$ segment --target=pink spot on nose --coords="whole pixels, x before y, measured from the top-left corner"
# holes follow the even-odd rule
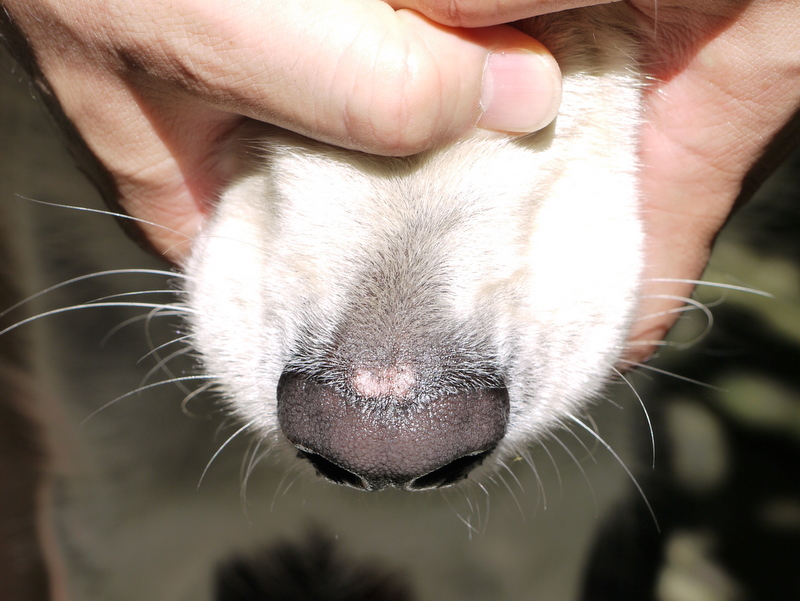
[[[387,368],[367,369],[356,369],[352,381],[352,385],[356,393],[367,398],[376,398],[388,396],[405,397],[410,393],[416,383],[416,376],[410,367],[401,365]]]

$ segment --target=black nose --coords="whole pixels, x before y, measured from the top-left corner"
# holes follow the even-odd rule
[[[348,392],[304,375],[288,372],[282,375],[278,387],[278,419],[284,434],[315,467],[320,474],[333,482],[365,490],[376,490],[391,486],[411,490],[420,490],[447,486],[464,478],[489,455],[505,433],[509,410],[508,394],[505,388],[466,389],[439,393],[429,393],[407,390],[402,386],[380,388],[381,396],[366,397]]]

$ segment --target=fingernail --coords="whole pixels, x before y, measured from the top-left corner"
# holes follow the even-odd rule
[[[537,131],[548,125],[556,116],[561,100],[561,75],[557,64],[551,56],[522,49],[507,49],[492,51],[488,56],[484,72],[481,102],[483,112],[477,124],[480,129],[516,133],[528,133]]]

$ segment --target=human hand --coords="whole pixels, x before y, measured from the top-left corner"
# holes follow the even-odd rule
[[[555,115],[560,97],[560,73],[554,60],[541,45],[507,25],[468,31],[441,26],[408,9],[397,11],[377,0],[342,0],[332,3],[304,0],[177,2],[102,0],[67,2],[59,0],[3,0],[3,6],[27,39],[38,66],[71,122],[112,178],[120,208],[132,216],[168,227],[142,226],[152,247],[178,263],[190,248],[186,241],[198,231],[226,174],[218,141],[248,116],[341,146],[381,154],[400,155],[411,154],[458,136],[476,126],[503,131],[530,132],[545,126]],[[485,66],[496,82],[492,89],[506,89],[505,96],[482,86]],[[486,62],[491,50],[504,50]],[[497,23],[506,21],[498,12]]]
[[[641,134],[641,187],[647,240],[645,278],[640,316],[632,331],[630,360],[643,360],[666,334],[678,315],[679,298],[688,296],[706,264],[714,238],[738,201],[744,199],[768,173],[770,160],[751,171],[781,129],[800,108],[800,2],[717,0],[633,0],[643,33],[643,68],[651,80],[645,96],[645,125]],[[452,26],[492,25],[495,21],[488,3],[441,0],[392,0],[393,6],[414,8],[436,21]],[[600,3],[596,0],[509,0],[503,3],[505,16],[524,17],[532,14]],[[780,157],[781,144],[772,144],[773,160]],[[740,194],[749,173],[749,189]],[[784,148],[798,140],[781,140]]]
[[[632,360],[644,359],[672,326],[682,302],[675,299],[688,296],[705,267],[715,238],[737,203],[745,201],[797,140],[796,129],[793,138],[779,135],[800,108],[800,3],[760,1],[745,3],[734,0],[658,0],[634,0],[634,4],[644,17],[645,45],[644,65],[653,82],[645,95],[645,125],[641,133],[641,187],[647,242],[643,305],[631,339],[635,345]]]

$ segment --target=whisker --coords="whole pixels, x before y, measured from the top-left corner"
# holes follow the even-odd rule
[[[146,274],[158,275],[170,277],[181,277],[185,278],[186,276],[177,272],[153,269],[141,269],[130,268],[126,269],[118,269],[101,271],[72,278],[46,288],[24,299],[0,312],[0,318],[34,300],[48,294],[70,285],[101,277],[117,275]]]
[[[579,443],[586,453],[587,457],[594,463],[597,464],[598,462],[593,450],[588,447],[588,446],[571,428],[564,424],[564,430],[572,436]],[[591,423],[594,432],[597,433],[598,428],[596,422],[589,416],[587,416]],[[595,442],[593,446],[595,450],[598,444]]]
[[[159,358],[158,362],[144,375],[141,381],[141,385],[144,385],[154,374],[160,370],[162,370],[170,377],[174,377],[174,374],[170,370],[166,368],[166,364],[173,359],[191,352],[191,347],[182,347],[163,358]],[[150,351],[155,357],[159,357],[155,350]],[[183,390],[184,393],[189,391]]]
[[[469,518],[465,517],[459,509],[455,507],[449,498],[445,497],[446,502],[457,518],[467,529],[469,540],[472,540],[472,533],[479,534],[479,530],[472,522]],[[472,506],[472,503],[467,499],[468,508],[470,515],[474,515],[475,511]]]
[[[599,515],[599,505],[594,488],[588,474],[583,467],[580,461],[564,442],[554,433],[553,438],[569,456],[582,474],[586,482],[592,498],[595,509],[595,516]],[[583,442],[568,428],[564,428],[580,442]],[[594,456],[590,454],[592,460],[596,463]]]
[[[656,456],[656,448],[654,430],[652,422],[648,411],[644,403],[642,398],[636,389],[628,379],[618,370],[612,366],[612,370],[622,379],[636,397],[644,415],[648,426],[651,444],[652,467],[655,468]]]
[[[176,296],[186,294],[187,291],[167,289],[154,289],[150,290],[139,290],[129,291],[111,294],[88,301],[93,303],[98,302],[102,302],[111,300],[136,296],[155,295],[165,295]]]
[[[497,475],[511,496],[524,522],[527,519],[524,511],[516,494],[503,476],[499,472]],[[524,492],[524,488],[519,480],[508,465],[503,461],[501,465],[512,477],[516,482],[521,492]]]
[[[661,531],[659,524],[654,511],[641,486],[631,471],[609,444],[597,433],[586,425],[581,420],[574,416],[570,415],[569,418],[571,420],[587,432],[594,438],[607,450],[623,469],[639,493],[645,504],[654,522],[657,532]]]
[[[223,443],[215,452],[208,462],[202,473],[198,482],[197,487],[199,489],[211,465],[220,454],[236,437],[250,428],[255,424],[255,420],[246,423],[237,430],[223,442]]]
[[[469,539],[471,540],[473,532],[478,532],[479,530],[483,531],[483,520],[481,514],[481,507],[477,499],[473,503],[473,499],[469,498],[466,499],[468,510],[468,517],[461,521],[465,523],[468,523],[470,528],[468,532]]]
[[[645,295],[644,298],[652,298],[678,301],[689,306],[679,306],[668,310],[652,313],[639,317],[636,321],[643,321],[677,313],[681,313],[692,310],[698,309],[705,314],[709,322],[708,329],[710,329],[713,322],[713,315],[706,304],[691,298],[687,297],[671,295],[660,295],[654,294],[652,295]]]
[[[547,496],[543,482],[533,457],[527,451],[521,454],[521,455],[531,469],[537,483],[537,491],[539,492],[542,503],[542,507],[544,511],[547,511]],[[560,483],[560,473],[558,477]]]
[[[145,360],[152,355],[156,357],[158,352],[171,345],[185,342],[193,337],[190,333],[185,335],[177,337],[163,343],[157,347],[150,350],[137,361],[137,364],[141,364]],[[138,316],[134,319],[139,320],[143,319],[147,316]],[[184,351],[190,350],[188,347]]]
[[[259,437],[256,447],[253,452],[244,475],[242,493],[246,495],[246,491],[248,482],[256,468],[263,458],[267,456],[272,450],[268,447],[263,449],[260,453],[258,452],[265,439]]]
[[[490,512],[491,502],[491,495],[482,482],[474,482],[475,486],[469,490],[473,491],[478,488],[483,494],[483,498],[485,501],[485,512],[481,510],[482,505],[478,499],[473,500],[467,496],[463,497],[467,505],[467,509],[469,513],[469,517],[464,516],[460,510],[454,506],[453,502],[449,495],[444,495],[445,501],[457,518],[467,529],[469,540],[472,540],[473,534],[479,535],[484,533],[488,523],[488,516]],[[494,478],[489,478],[495,483]],[[471,519],[474,515],[475,520]]]
[[[183,240],[177,242],[161,253],[165,255],[175,248],[181,245],[192,242],[197,239],[177,230],[170,228],[159,223],[136,217],[123,213],[94,208],[55,203],[36,199],[18,194],[14,197],[24,201],[54,208],[71,210],[115,218],[116,219],[125,220],[154,227],[181,237]],[[245,242],[234,238],[215,236],[215,238],[222,239],[227,239],[245,244]],[[248,245],[258,249],[263,249],[260,246],[247,242]]]
[[[55,203],[36,199],[17,194],[15,196],[20,199],[29,202],[53,208],[65,209],[75,211],[101,215],[134,222],[155,227],[160,229],[177,235],[183,237],[185,241],[190,241],[192,238],[179,231],[168,227],[161,224],[126,214],[112,211],[94,208]]]
[[[115,326],[104,336],[100,342],[100,346],[103,347],[120,331],[129,325],[146,319],[150,312],[149,313],[134,316],[123,321]],[[144,356],[146,357],[150,354],[148,354]]]
[[[185,395],[181,402],[181,409],[184,414],[191,417],[197,417],[197,415],[187,409],[188,403],[196,397],[205,392],[215,384],[218,379],[212,376],[206,376],[210,379],[206,383]]]
[[[672,378],[680,380],[703,387],[720,392],[724,392],[724,390],[714,385],[697,380],[658,368],[648,364],[622,359],[620,361],[629,365],[645,370],[668,376]]]
[[[286,496],[297,481],[300,476],[300,472],[295,472],[292,480],[283,488],[291,472],[286,470],[276,488],[270,507],[270,512],[274,511],[275,506],[278,496]]]
[[[630,348],[639,346],[652,347],[650,346],[680,350],[685,350],[692,347],[697,342],[693,341],[687,342],[682,342],[671,340],[638,340],[634,341],[630,341],[626,342],[626,346]]]
[[[211,376],[203,375],[192,375],[188,376],[182,376],[178,378],[174,378],[145,385],[121,395],[106,403],[92,412],[85,418],[81,422],[81,426],[85,425],[98,414],[112,406],[118,402],[132,396],[157,387],[182,382],[196,380],[208,380]]]
[[[168,377],[174,377],[174,373],[167,366],[166,361],[162,361],[160,357],[159,348],[154,343],[152,335],[152,320],[156,317],[163,317],[166,312],[162,311],[153,310],[146,316],[144,325],[146,341],[151,350],[148,355],[152,354],[155,359],[157,364]],[[190,391],[185,387],[179,384],[179,389],[187,395]],[[177,305],[176,303],[175,307],[186,308],[185,305]],[[145,381],[149,377],[152,372],[149,372],[145,377]],[[184,352],[188,351],[188,345]],[[177,355],[173,354],[170,358]]]
[[[275,505],[279,496],[283,496],[280,491],[283,489],[284,484],[289,476],[291,470],[284,470],[280,480],[277,484],[271,499],[269,512],[273,513],[275,509]],[[289,484],[288,490],[293,484]]]
[[[480,529],[481,533],[485,533],[489,524],[489,518],[491,511],[491,495],[486,487],[483,483],[478,483],[479,490],[483,493],[482,497],[476,499],[475,505],[476,505]],[[483,500],[483,504],[481,504],[480,500]]]
[[[0,337],[14,330],[27,324],[43,318],[65,313],[87,309],[108,308],[135,308],[164,309],[169,314],[177,315],[195,313],[187,307],[181,307],[176,313],[169,313],[176,310],[176,305],[150,303],[128,302],[106,302],[94,303],[90,302],[46,311],[19,321],[11,325],[0,331]]]
[[[559,486],[560,496],[564,497],[563,496],[563,483],[562,478],[558,464],[549,448],[546,444],[544,440],[542,440],[539,445],[549,457],[550,461],[554,468]],[[540,487],[544,488],[543,487],[540,482]]]
[[[247,487],[251,473],[260,456],[259,452],[263,439],[259,437],[252,441],[248,446],[247,451],[243,457],[240,469],[240,500],[246,516],[248,518],[247,501]]]
[[[701,280],[673,278],[649,278],[645,281],[651,282],[680,283],[692,284],[696,286],[719,288],[734,291],[742,292],[768,298],[776,298],[773,294],[760,290],[749,287],[731,284],[727,284],[718,282],[712,282]]]
[[[511,468],[507,465],[505,461],[502,461],[501,464],[504,469],[509,473],[516,483],[520,491],[524,493],[525,491],[524,486]]]
[[[100,342],[101,347],[106,345],[114,335],[123,328],[136,322],[144,320],[146,336],[148,344],[152,349],[136,362],[139,364],[146,358],[152,355],[158,360],[158,349],[185,338],[186,337],[170,340],[154,350],[152,339],[150,335],[150,327],[151,321],[155,316],[162,317],[178,316],[182,313],[176,313],[173,309],[178,305],[170,304],[165,306],[171,309],[154,309],[142,315],[137,315],[125,320],[113,328],[104,336]],[[106,296],[103,300],[120,296],[125,296],[128,294]],[[165,368],[165,372],[170,378],[175,375]],[[142,384],[147,380],[152,373],[152,370],[143,380]],[[94,300],[86,304],[97,304]],[[149,291],[143,291],[142,294],[147,294]]]

